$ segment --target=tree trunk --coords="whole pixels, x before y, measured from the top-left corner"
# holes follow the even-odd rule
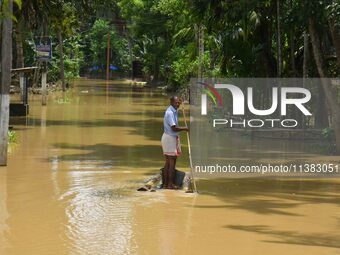
[[[272,40],[271,21],[264,19],[259,25],[257,29],[258,29],[258,33],[260,37],[260,41],[263,42],[263,49],[259,60],[262,65],[263,63],[263,68],[260,69],[263,70],[261,75],[265,77],[274,77],[278,74],[277,73],[276,67],[277,63],[272,53]],[[272,10],[266,10],[264,14],[269,15],[268,13],[271,13]]]
[[[337,63],[339,70],[340,68],[340,32],[339,28],[338,28],[333,20],[329,22],[330,29],[333,42],[334,47],[335,47],[337,58]]]
[[[325,79],[321,79],[321,85],[325,94],[326,100],[331,111],[333,121],[332,125],[335,132],[336,140],[336,153],[340,156],[340,107],[338,103],[337,104],[337,99],[336,94],[330,83]],[[321,78],[326,78],[326,73],[323,66],[324,66],[322,53],[320,43],[320,38],[315,26],[315,21],[310,17],[308,26],[312,44],[313,52],[314,57],[318,72]]]
[[[0,166],[6,166],[7,164],[8,133],[9,115],[9,91],[11,79],[12,53],[12,19],[11,15],[13,10],[13,4],[12,0],[8,0],[8,14],[5,18],[2,24],[2,38],[1,53],[2,51],[1,61],[2,65],[1,70],[1,75],[0,98]]]
[[[304,44],[303,61],[303,78],[307,78],[308,76],[308,70],[309,54],[309,40],[307,31],[304,31],[303,38],[304,36]]]
[[[309,37],[307,31],[304,31],[303,36],[304,40],[304,44],[303,61],[303,75],[302,75],[304,79],[303,81],[303,85],[304,89],[306,87],[305,82],[305,78],[309,77],[308,76],[308,72],[309,54]],[[302,129],[305,129],[306,125],[306,119],[304,115],[302,113],[301,115],[301,123]]]
[[[22,31],[22,24],[23,26],[22,18],[20,18],[16,24],[15,27],[15,33],[16,51],[17,56],[16,63],[16,67],[19,68],[24,67],[24,55],[23,50]]]
[[[324,78],[326,77],[326,73],[324,69],[324,62],[322,54],[321,47],[320,38],[315,26],[315,21],[311,18],[310,17],[308,26],[311,39],[312,46],[313,52],[314,57],[317,68],[320,78]]]
[[[328,113],[327,108],[325,97],[325,94],[321,85],[317,85],[316,92],[317,90],[318,95],[315,100],[315,106],[314,110],[315,116],[314,114],[315,120],[314,127],[318,129],[321,129],[329,127]]]
[[[60,77],[62,85],[62,90],[65,91],[66,91],[65,81],[64,74],[64,67],[63,50],[63,45],[62,32],[61,25],[59,25],[58,28],[57,34],[59,43],[60,59]]]

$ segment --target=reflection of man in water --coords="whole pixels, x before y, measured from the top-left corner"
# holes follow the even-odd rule
[[[188,127],[178,127],[178,109],[181,103],[180,99],[176,96],[170,97],[170,105],[167,109],[164,116],[164,132],[161,140],[163,152],[166,160],[163,173],[163,188],[170,189],[174,189],[178,188],[174,185],[175,171],[176,159],[181,153],[180,141],[178,132],[183,131],[188,131]]]

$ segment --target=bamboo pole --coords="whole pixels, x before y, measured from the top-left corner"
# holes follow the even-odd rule
[[[190,141],[189,132],[186,132],[187,136],[188,147],[188,151],[190,164],[191,177],[192,177],[194,188],[194,192],[198,193],[196,183],[194,176],[192,160],[191,151],[191,146]],[[183,104],[183,109],[182,107],[183,115],[186,128],[187,126],[188,128],[187,124],[185,112],[184,105],[184,101]]]

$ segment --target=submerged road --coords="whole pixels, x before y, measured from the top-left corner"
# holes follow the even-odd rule
[[[146,177],[156,173],[164,163],[160,144],[163,114],[168,102],[167,96],[156,90],[145,88],[133,88],[129,85],[92,80],[80,80],[63,96],[57,93],[49,95],[47,107],[42,107],[40,95],[30,96],[30,114],[27,119],[12,119],[18,138],[17,144],[11,148],[7,167],[0,168],[0,254],[148,254],[233,254],[242,255],[267,254],[302,255],[340,254],[340,234],[338,230],[340,222],[340,182],[336,180],[301,180],[232,179],[198,180],[199,196],[170,190],[144,193],[134,191]],[[182,136],[184,156],[178,160],[178,168],[187,171],[189,167],[185,136]]]

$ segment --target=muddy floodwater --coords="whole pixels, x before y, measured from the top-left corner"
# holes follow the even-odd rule
[[[8,166],[0,168],[0,254],[32,254],[36,255],[59,254],[176,254],[202,254],[263,255],[271,254],[310,255],[325,255],[340,254],[340,182],[336,179],[276,179],[201,179],[197,182],[200,193],[196,195],[173,191],[137,192],[136,188],[149,176],[157,173],[164,163],[160,143],[163,113],[168,103],[167,96],[158,90],[146,88],[133,88],[127,84],[111,83],[89,80],[76,81],[74,87],[64,95],[57,93],[49,94],[47,107],[42,107],[40,95],[29,96],[30,112],[29,117],[10,120],[17,134],[17,144],[10,147]],[[177,168],[189,171],[188,157],[185,136],[182,137],[184,155],[178,159]]]

